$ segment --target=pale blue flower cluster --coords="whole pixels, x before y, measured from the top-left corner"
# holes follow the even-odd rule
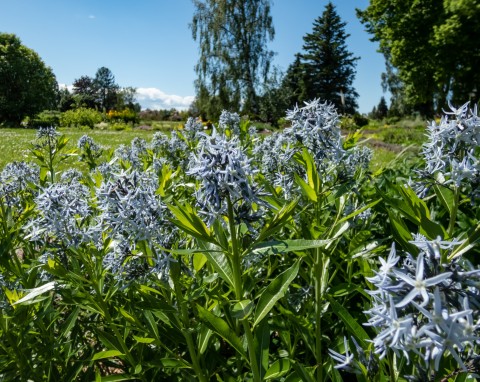
[[[92,214],[90,190],[88,188],[77,181],[73,180],[67,183],[55,183],[43,188],[35,199],[38,215],[23,228],[28,233],[27,238],[34,241],[40,241],[44,243],[51,242],[60,242],[67,246],[77,246],[81,244],[92,240],[92,233],[89,226],[88,221]]]
[[[96,220],[102,232],[107,233],[112,240],[109,251],[104,258],[105,267],[111,271],[118,280],[129,279],[127,280],[137,279],[153,272],[159,277],[163,277],[167,271],[171,256],[161,249],[170,246],[174,239],[177,230],[165,220],[166,207],[156,194],[158,182],[156,175],[150,172],[141,172],[134,170],[128,170],[113,174],[101,184],[96,191],[97,205],[100,213]],[[153,258],[146,259],[147,254],[140,251],[137,246],[140,241],[145,241],[151,250]]]
[[[229,130],[235,135],[238,136],[240,135],[240,116],[236,113],[232,113],[225,110],[223,110],[219,118],[219,130],[224,131],[228,129]]]
[[[37,184],[39,179],[40,170],[38,166],[36,165],[23,162],[11,162],[6,165],[0,174],[0,203],[2,200],[7,206],[12,207],[14,206],[19,207],[21,203],[21,199],[20,194],[27,191],[31,194],[33,190],[28,184]]]
[[[402,262],[393,245],[387,259],[380,259],[381,265],[373,277],[367,278],[376,288],[367,292],[372,296],[373,306],[365,312],[369,316],[368,325],[376,328],[377,334],[373,341],[374,352],[382,360],[390,350],[409,361],[415,358],[424,362],[419,366],[425,369],[438,371],[443,357],[452,357],[463,370],[467,370],[466,361],[475,356],[475,347],[480,341],[479,331],[480,327],[480,270],[472,267],[467,261],[459,259],[447,264],[442,261],[447,253],[460,243],[455,241],[428,240],[421,235],[416,235],[415,240],[411,242],[420,251],[415,259],[410,253]],[[351,369],[354,361],[346,356],[330,352],[336,361],[341,362],[337,367]]]
[[[469,107],[469,102],[457,108],[450,105],[451,111],[445,113],[439,124],[432,122],[427,128],[428,141],[423,146],[422,153],[425,159],[425,169],[419,173],[423,179],[417,190],[421,195],[425,195],[430,184],[434,182],[451,187],[459,187],[463,184],[469,184],[474,188],[470,191],[474,193],[480,182],[480,166],[478,148],[480,144],[480,119],[478,115],[476,104],[472,111]]]
[[[188,163],[188,155],[184,155],[190,150],[184,139],[179,135],[177,131],[173,131],[170,136],[170,137],[161,132],[155,133],[150,144],[150,148],[154,154],[153,162],[156,171],[160,170],[164,163],[175,169],[179,167],[185,170]],[[197,139],[198,139],[198,131],[194,122],[190,122],[189,132],[191,127],[191,135]]]
[[[197,142],[200,137],[199,133],[203,133],[204,127],[200,120],[197,118],[190,117],[185,124],[184,128],[182,132],[186,139],[190,142]]]
[[[256,214],[253,210],[253,203],[260,203],[258,191],[252,181],[252,176],[258,172],[252,165],[252,159],[247,156],[240,146],[239,138],[235,136],[230,138],[213,128],[211,135],[203,134],[194,154],[192,154],[187,175],[193,176],[200,181],[200,187],[196,192],[196,199],[202,213],[206,215],[209,223],[227,214],[227,197],[231,202],[235,212],[236,218],[246,221],[257,219]]]
[[[146,141],[136,136],[131,142],[130,146],[120,145],[115,151],[115,156],[122,160],[123,162],[130,163],[133,168],[137,170],[142,170],[144,166],[144,162],[147,155],[148,145]]]
[[[285,134],[290,137],[292,141],[296,141],[308,149],[315,159],[319,168],[335,167],[341,161],[344,156],[344,150],[342,146],[342,141],[341,132],[339,126],[339,117],[336,110],[332,104],[315,99],[301,108],[297,107],[287,112],[287,120],[291,121],[291,127],[285,130]]]

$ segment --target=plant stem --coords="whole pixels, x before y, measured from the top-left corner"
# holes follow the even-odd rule
[[[452,210],[450,215],[450,219],[448,228],[447,232],[450,237],[452,237],[454,232],[455,225],[457,216],[460,193],[459,187],[455,186],[454,191],[454,202]]]
[[[241,261],[236,229],[234,219],[233,205],[229,196],[227,196],[228,214],[228,219],[229,227],[232,243],[232,263],[234,282],[235,296],[238,301],[243,300],[243,289],[242,280]],[[241,321],[246,337],[251,369],[252,369],[253,379],[254,382],[260,382],[261,378],[255,352],[255,347],[253,335],[248,320],[242,319]]]
[[[317,367],[317,371],[316,373],[318,382],[323,382],[323,370],[322,347],[322,337],[321,314],[321,310],[323,295],[322,285],[321,280],[325,275],[323,275],[323,255],[318,247],[315,251],[314,268],[313,266],[314,274],[315,296],[315,333],[316,341],[315,348]]]
[[[180,309],[180,314],[181,320],[183,327],[181,331],[185,339],[186,339],[187,345],[192,362],[193,368],[199,381],[203,382],[207,382],[208,380],[205,376],[199,362],[198,357],[192,335],[189,330],[189,320],[188,309],[182,293],[181,287],[179,283],[180,271],[180,265],[177,263],[172,263],[171,270],[175,293]]]

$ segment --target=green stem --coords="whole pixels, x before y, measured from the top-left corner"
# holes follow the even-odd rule
[[[448,228],[447,232],[450,238],[451,237],[452,237],[454,232],[455,226],[458,210],[459,199],[460,197],[460,192],[459,187],[455,186],[454,191],[454,202],[452,210],[450,215],[450,219]]]
[[[314,267],[315,301],[315,332],[316,342],[315,347],[317,366],[317,371],[316,373],[318,382],[323,382],[323,370],[322,347],[322,340],[321,311],[323,295],[322,285],[321,280],[323,276],[323,255],[318,247],[315,251]]]
[[[203,382],[207,382],[208,380],[205,376],[201,367],[199,361],[194,342],[192,335],[189,330],[190,323],[187,304],[183,297],[183,294],[179,283],[180,271],[180,267],[178,263],[173,263],[171,267],[172,279],[173,281],[175,294],[180,308],[180,314],[182,325],[183,325],[182,332],[183,335],[186,340],[193,368],[199,381]]]
[[[228,216],[228,221],[232,244],[232,263],[234,282],[235,295],[237,300],[240,301],[243,299],[243,288],[242,281],[241,260],[236,229],[234,219],[233,206],[229,196],[227,196]],[[255,351],[255,347],[253,335],[249,322],[245,319],[239,321],[241,321],[246,337],[251,369],[252,369],[253,379],[254,382],[261,382],[261,377]]]

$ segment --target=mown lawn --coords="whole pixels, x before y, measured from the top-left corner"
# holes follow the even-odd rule
[[[394,127],[387,128],[383,127],[374,129],[370,126],[365,131],[364,138],[370,138],[369,146],[374,149],[371,166],[372,172],[394,161],[399,152],[407,145],[413,145],[408,155],[415,155],[422,141],[413,142],[409,139],[412,134],[405,134],[405,129]],[[155,131],[168,131],[179,126],[178,121],[167,124],[155,121],[152,130],[137,129],[116,131],[112,130],[99,130],[68,128],[62,128],[58,131],[69,138],[69,148],[74,150],[80,137],[86,134],[93,138],[95,142],[103,146],[107,150],[114,149],[123,144],[129,145],[133,138],[138,137],[150,141]],[[0,144],[0,169],[3,169],[6,164],[13,161],[29,161],[35,159],[30,155],[29,150],[36,137],[36,130],[20,128],[5,128],[0,130],[1,137]],[[77,158],[73,157],[62,165],[62,169],[77,165]],[[423,131],[414,129],[416,137],[423,135]],[[384,144],[379,145],[374,143],[379,142]]]
[[[69,146],[70,150],[75,148],[80,137],[86,134],[93,138],[95,142],[101,145],[106,149],[110,149],[115,148],[122,144],[130,144],[133,138],[139,137],[149,141],[156,131],[152,130],[141,130],[137,129],[131,130],[114,131],[110,130],[82,130],[71,128],[67,129],[63,128],[58,131],[69,139]],[[29,149],[36,138],[36,130],[32,129],[16,128],[12,129],[0,129],[1,138],[0,143],[0,170],[8,163],[14,161],[29,161],[34,159],[29,153]],[[75,165],[76,160],[73,156],[70,161],[64,164],[67,167]]]

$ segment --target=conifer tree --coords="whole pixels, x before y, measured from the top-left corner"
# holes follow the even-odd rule
[[[326,6],[323,14],[314,21],[312,32],[305,35],[303,48],[305,52],[301,55],[302,67],[304,75],[305,92],[308,99],[319,98],[326,100],[334,104],[340,112],[353,113],[357,106],[356,99],[358,95],[353,86],[356,61],[360,59],[347,50],[346,40],[350,35],[345,32],[346,23],[341,20],[333,4],[329,2]]]

